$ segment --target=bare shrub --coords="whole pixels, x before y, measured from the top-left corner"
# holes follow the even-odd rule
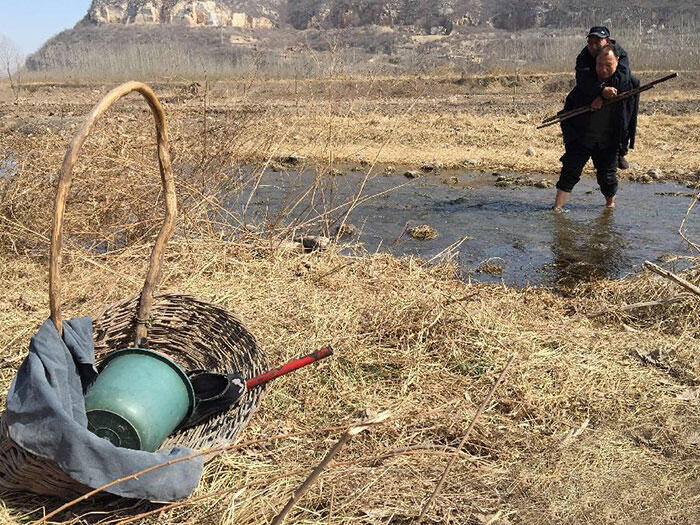
[[[15,100],[19,99],[21,88],[21,67],[23,60],[22,53],[13,41],[4,35],[0,33],[0,64],[9,81]]]

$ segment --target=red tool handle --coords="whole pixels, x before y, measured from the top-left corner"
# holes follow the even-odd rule
[[[333,354],[333,349],[329,346],[316,351],[307,356],[293,360],[279,367],[266,372],[250,379],[246,380],[246,388],[251,389],[274,379],[325,358]]]

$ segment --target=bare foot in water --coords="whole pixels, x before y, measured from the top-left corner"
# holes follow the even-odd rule
[[[605,207],[611,209],[615,207],[615,196],[611,196],[613,197],[606,198],[606,203]]]

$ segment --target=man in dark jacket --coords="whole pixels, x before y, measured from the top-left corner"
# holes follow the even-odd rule
[[[606,92],[604,87],[598,79],[596,72],[596,57],[601,48],[612,43],[616,48],[619,56],[618,69],[622,75],[629,75],[632,81],[632,87],[639,87],[639,80],[631,74],[629,58],[625,50],[615,40],[610,38],[610,32],[606,26],[593,26],[587,36],[587,44],[576,58],[576,86],[587,96],[591,97],[594,109],[600,109],[603,100],[612,97],[610,89]],[[621,145],[620,154],[618,158],[618,168],[627,169],[629,165],[625,157],[629,149],[634,149],[636,122],[636,112],[632,123],[628,143]]]
[[[599,186],[606,200],[606,206],[610,208],[614,207],[618,184],[616,173],[620,146],[629,142],[633,117],[636,107],[635,96],[604,106],[602,100],[598,109],[561,122],[565,149],[565,154],[561,157],[562,167],[560,178],[556,186],[557,191],[554,209],[561,212],[575,184],[579,181],[582,170],[589,159],[593,160]],[[632,82],[628,70],[619,67],[619,52],[613,44],[608,44],[601,49],[596,58],[596,76],[600,89],[599,93],[588,91],[577,85],[567,97],[564,111],[595,103],[596,97],[609,98],[632,88]]]

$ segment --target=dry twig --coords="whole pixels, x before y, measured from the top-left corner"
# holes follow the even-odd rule
[[[307,491],[325,468],[350,438],[368,429],[368,425],[374,425],[379,424],[385,421],[389,418],[389,413],[384,412],[369,420],[364,422],[359,426],[354,427],[345,432],[332,448],[328,452],[325,457],[296,491],[280,513],[272,521],[271,525],[281,525],[284,521],[286,517],[296,504]]]
[[[676,283],[697,295],[700,296],[700,287],[697,286],[691,283],[679,276],[652,263],[648,261],[645,261],[644,266],[654,272]]]
[[[462,449],[477,420],[486,407],[495,391],[504,378],[506,373],[515,356],[510,356],[505,365],[502,371],[482,402],[471,421],[457,449],[459,452]],[[454,454],[444,471],[439,481],[430,497],[423,507],[416,523],[421,523],[427,511],[439,493],[445,481],[450,470],[458,458],[458,454]]]

